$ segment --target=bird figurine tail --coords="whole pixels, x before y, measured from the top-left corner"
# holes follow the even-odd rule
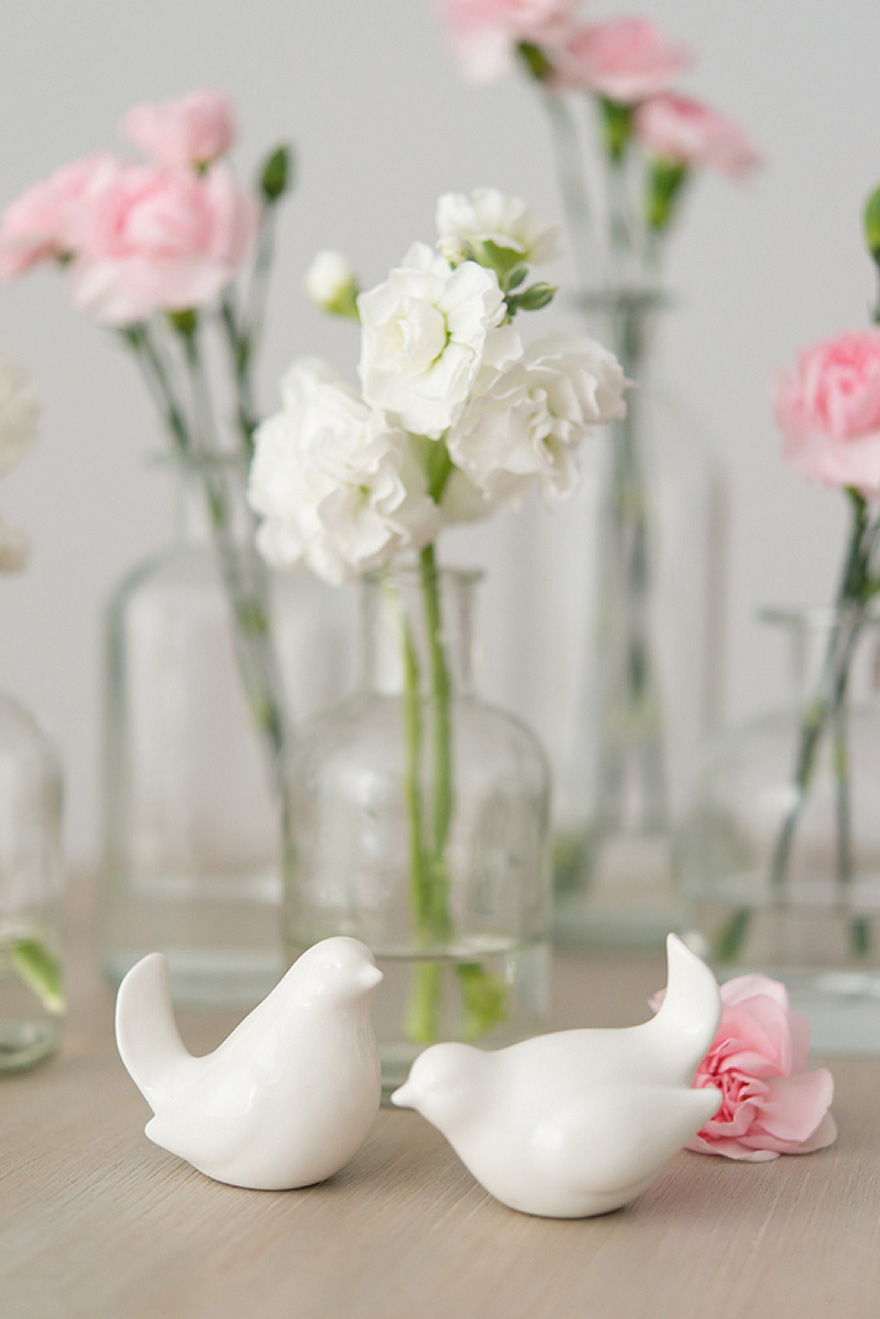
[[[118,991],[116,1006],[116,1034],[120,1055],[127,1070],[155,1113],[172,1075],[192,1059],[181,1039],[174,1019],[169,988],[168,965],[166,957],[160,953],[151,953],[138,962],[125,976]]]
[[[679,937],[671,932],[667,938],[668,981],[660,1009],[652,1020],[637,1028],[652,1044],[652,1050],[664,1079],[669,1083],[690,1085],[701,1062],[712,1045],[721,1015],[721,1002],[718,984],[710,968],[689,949]]]

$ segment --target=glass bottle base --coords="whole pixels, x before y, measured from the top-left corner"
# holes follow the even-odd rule
[[[0,1021],[0,1074],[27,1069],[34,1066],[56,1053],[60,1045],[62,1031],[61,1022],[53,1020],[38,1019],[31,1021]]]
[[[672,843],[668,834],[642,834],[609,835],[591,850],[583,843],[575,860],[575,844],[569,839],[557,843],[556,881],[557,894],[554,912],[554,938],[560,945],[623,948],[660,948],[669,932],[681,932],[685,923],[685,907],[675,890],[672,863]]]
[[[376,961],[385,976],[376,993],[373,1014],[382,1065],[383,1104],[387,1104],[391,1092],[404,1082],[416,1057],[434,1042],[459,1040],[487,1048],[505,1047],[543,1029],[547,1012],[550,949],[544,941],[519,944],[475,938],[450,950],[445,956],[414,956],[400,952],[376,950]]]

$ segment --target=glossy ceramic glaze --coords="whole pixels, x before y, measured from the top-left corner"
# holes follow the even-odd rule
[[[697,1068],[712,1043],[720,1016],[720,994],[712,972],[673,934],[667,939],[668,987],[662,1007],[653,1019],[633,1028],[573,1030],[540,1036],[492,1053],[453,1042],[430,1047],[415,1061],[407,1081],[391,1098],[396,1105],[416,1109],[444,1134],[470,1171],[491,1195],[512,1208],[536,1215],[567,1218],[591,1216],[620,1208],[645,1191],[666,1163],[716,1112],[722,1097],[717,1089],[690,1089]]]
[[[167,961],[161,953],[150,954],[133,967],[119,987],[116,1011],[116,1038],[122,1061],[155,1114],[145,1129],[150,1139],[217,1181],[258,1189],[286,1189],[310,1185],[332,1176],[354,1156],[369,1132],[380,1103],[380,1072],[376,1040],[369,1018],[370,1000],[381,975],[368,948],[353,938],[335,937],[314,945],[302,955],[263,1002],[255,1008],[213,1053],[196,1059],[185,1049],[176,1027],[169,994]]]

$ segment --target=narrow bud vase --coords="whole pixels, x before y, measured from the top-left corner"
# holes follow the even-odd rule
[[[764,616],[786,632],[793,662],[790,700],[775,710],[736,727],[705,747],[693,806],[680,842],[685,886],[704,951],[722,978],[758,971],[786,984],[793,1008],[810,1020],[812,1047],[819,1052],[880,1053],[880,685],[880,619],[862,610],[820,609],[771,613]]]

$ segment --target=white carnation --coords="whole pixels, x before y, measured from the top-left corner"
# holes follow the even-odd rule
[[[38,407],[32,392],[27,374],[22,366],[10,358],[0,348],[0,476],[10,469],[30,447],[36,438]]]
[[[346,257],[338,251],[327,249],[317,253],[308,269],[304,278],[305,289],[311,299],[321,308],[333,312],[353,306],[357,293],[357,282],[355,274]]]
[[[450,456],[488,498],[520,500],[531,484],[538,483],[547,502],[562,500],[574,492],[579,480],[577,448],[597,425],[625,416],[623,394],[627,382],[616,358],[595,341],[555,333],[528,348],[523,357],[497,371],[482,394],[474,399],[447,440]]]
[[[471,251],[478,255],[482,244],[490,242],[528,264],[537,264],[554,259],[560,252],[558,225],[542,223],[521,199],[506,195],[497,189],[482,187],[474,190],[470,195],[447,193],[439,198],[436,214],[439,248],[451,262],[461,261]]]
[[[518,350],[518,341],[509,326],[499,330],[507,309],[495,274],[473,262],[465,262],[454,269],[449,262],[424,244],[415,244],[386,281],[357,299],[363,332],[359,371],[365,398],[371,405],[392,415],[396,422],[410,432],[436,439],[459,418],[483,362],[498,363]]]
[[[325,579],[337,584],[381,565],[402,549],[423,546],[433,539],[439,524],[438,510],[427,493],[425,475],[412,454],[409,436],[385,424],[383,416],[374,412],[325,365],[311,358],[296,362],[282,382],[283,408],[259,427],[249,485],[249,502],[263,520],[256,538],[262,556],[274,567],[290,570],[303,564]]]

